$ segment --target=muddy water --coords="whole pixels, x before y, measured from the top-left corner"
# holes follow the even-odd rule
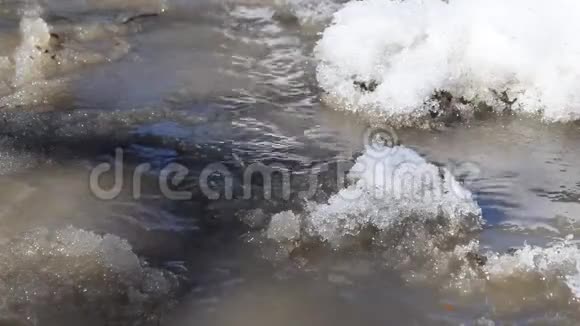
[[[559,252],[569,253],[560,265],[552,251],[529,258],[541,267],[520,267],[524,257],[512,252],[526,244],[546,247],[553,241],[576,235],[580,184],[578,167],[580,132],[577,124],[542,123],[539,119],[497,114],[432,129],[398,129],[388,133],[435,165],[448,167],[472,194],[486,222],[478,231],[460,234],[461,241],[480,240],[478,251],[501,255],[512,250],[503,270],[519,266],[510,272],[483,271],[457,249],[426,249],[431,240],[397,225],[378,243],[359,238],[339,248],[317,240],[306,244],[273,241],[266,230],[272,215],[288,210],[307,215],[305,195],[312,167],[322,163],[353,162],[368,146],[368,120],[336,111],[321,103],[312,48],[339,3],[298,1],[90,1],[74,2],[51,0],[40,2],[0,1],[0,90],[2,109],[0,123],[0,172],[4,187],[0,190],[0,298],[0,316],[9,325],[144,325],[294,325],[407,324],[414,325],[573,324],[580,320],[577,300],[565,281],[571,275],[561,265],[574,265],[580,258],[568,243]],[[275,179],[272,198],[263,198],[264,180],[243,184],[244,169],[254,163],[279,164],[292,174],[291,193],[286,199]],[[209,164],[221,163],[234,175],[233,198],[210,199],[200,188],[200,174]],[[115,162],[117,149],[123,149],[123,170],[117,179],[110,172],[101,181],[105,190],[123,179],[119,195],[106,200],[95,194],[89,176],[99,164]],[[188,168],[187,178],[172,188],[190,193],[188,200],[170,200],[158,183],[162,170],[173,162]],[[316,194],[307,199],[322,204],[346,186],[336,181],[332,167],[318,174]],[[470,271],[462,274],[435,268],[431,261],[452,261]],[[136,167],[148,163],[136,197],[133,180]],[[404,248],[391,249],[388,239],[394,235],[403,238]],[[446,233],[428,234],[438,241],[447,242]],[[222,189],[221,178],[215,178],[212,189]],[[254,189],[252,198],[242,198],[246,188]]]

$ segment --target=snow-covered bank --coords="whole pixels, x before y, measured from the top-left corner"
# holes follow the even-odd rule
[[[516,111],[535,114],[539,112],[548,121],[568,121],[580,118],[580,41],[577,36],[580,24],[576,18],[580,13],[580,4],[574,1],[516,0],[470,0],[430,1],[414,0],[400,1],[366,0],[351,2],[335,14],[332,25],[325,30],[314,53],[319,61],[318,80],[332,104],[346,110],[383,117],[394,123],[411,124],[440,109],[439,101],[432,99],[440,91],[449,92],[453,97],[452,110],[469,112],[482,102],[500,111],[508,107]]]

